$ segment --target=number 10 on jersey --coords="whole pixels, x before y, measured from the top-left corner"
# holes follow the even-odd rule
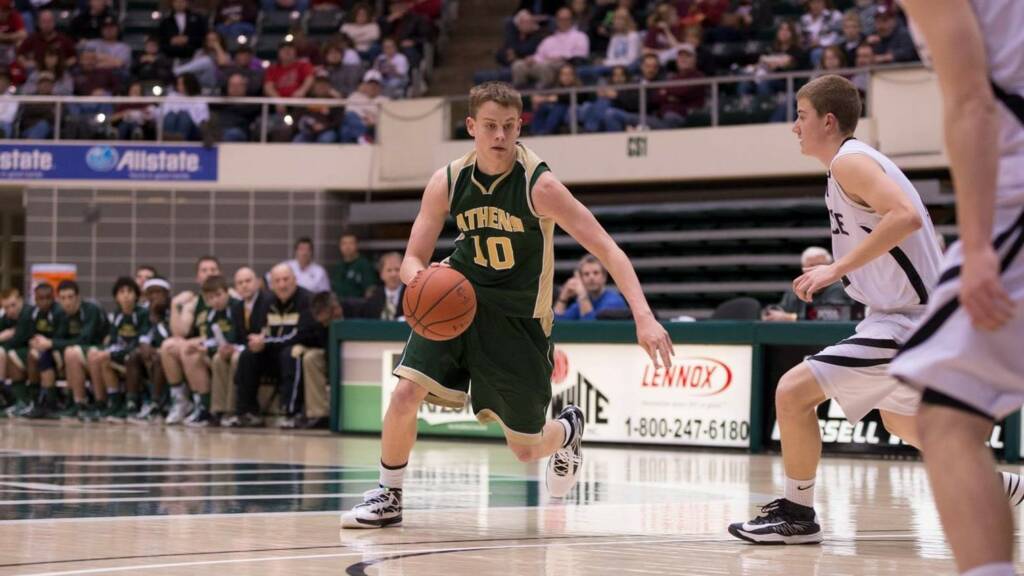
[[[471,235],[474,247],[474,263],[480,266],[487,267],[497,270],[506,270],[514,267],[515,261],[511,239],[501,236],[492,236],[487,238],[482,242],[480,236],[476,235]],[[486,245],[486,256],[484,249]]]

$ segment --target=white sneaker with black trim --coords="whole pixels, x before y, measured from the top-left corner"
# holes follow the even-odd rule
[[[379,487],[363,493],[364,501],[356,506],[351,510],[342,514],[341,519],[341,528],[369,529],[400,525],[402,521],[402,489]]]
[[[563,409],[557,419],[569,421],[572,431],[572,436],[565,446],[554,453],[549,460],[546,475],[546,485],[549,495],[556,498],[564,498],[572,489],[576,483],[583,461],[581,445],[584,429],[584,416],[581,410],[572,404]]]
[[[177,400],[172,403],[165,420],[165,424],[170,425],[175,425],[180,424],[190,415],[193,410],[193,403],[186,399],[184,400]]]

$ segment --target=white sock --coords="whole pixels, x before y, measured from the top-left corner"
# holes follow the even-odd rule
[[[787,500],[804,506],[813,508],[814,502],[814,494],[815,478],[803,480],[797,480],[787,477],[786,482],[784,496]]]
[[[562,448],[567,447],[571,441],[573,437],[573,431],[571,423],[568,420],[559,418],[556,421],[561,424],[564,430],[564,438],[562,444]]]
[[[999,473],[1004,491],[1009,501],[1012,506],[1019,506],[1024,500],[1024,479],[1018,474],[1001,471]]]
[[[961,574],[963,576],[1015,576],[1015,572],[1014,565],[1008,561],[1003,563],[992,563],[977,567]]]
[[[187,399],[187,387],[183,384],[179,384],[170,388],[171,392],[172,398],[177,402],[183,401]]]
[[[388,467],[381,460],[379,467],[380,474],[379,479],[379,484],[384,487],[396,489],[402,489],[404,477],[407,467],[407,462],[397,467]]]

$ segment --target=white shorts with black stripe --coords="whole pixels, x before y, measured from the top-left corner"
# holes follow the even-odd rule
[[[961,285],[959,275],[962,262],[962,248],[959,242],[952,245],[947,251],[941,275],[925,317],[919,328],[912,334],[891,366],[891,374],[918,390],[931,389],[999,420],[1024,405],[1024,248],[1024,206],[997,209],[995,220],[993,244],[1000,258],[1003,284],[1011,297],[1017,302],[1016,315],[1007,325],[997,331],[977,330],[972,326],[968,315],[959,303],[958,296]]]
[[[808,365],[826,396],[838,402],[849,421],[857,422],[874,408],[904,415],[915,415],[921,397],[917,391],[902,385],[888,374],[889,363],[920,319],[920,314],[872,313],[857,325],[855,335],[823,350],[817,354],[806,359]]]

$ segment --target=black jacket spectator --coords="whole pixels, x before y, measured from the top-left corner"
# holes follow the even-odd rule
[[[251,139],[251,128],[262,112],[260,105],[250,104],[211,104],[211,110],[215,128],[218,134],[222,134],[227,130],[233,128],[241,130],[247,137]]]
[[[159,41],[155,38],[149,38],[145,44],[145,51],[135,57],[131,71],[132,79],[144,82],[158,82],[162,84],[171,84],[174,80],[171,61],[159,51]]]
[[[175,0],[175,8],[160,23],[158,35],[160,40],[161,52],[172,58],[190,60],[196,51],[202,47],[207,30],[207,22],[206,18],[188,9],[186,0]],[[179,28],[178,17],[183,16],[184,29]],[[180,36],[186,37],[182,42],[174,39]],[[182,10],[177,10],[182,6],[185,6]]]
[[[232,299],[230,305],[232,318],[235,326],[234,333],[237,337],[238,344],[246,344],[249,335],[262,332],[266,324],[268,311],[271,301],[275,299],[272,293],[261,290],[256,293],[252,309],[247,319],[245,312],[245,301]]]
[[[547,30],[541,28],[527,33],[520,30],[512,19],[506,23],[504,42],[496,57],[498,63],[504,66],[510,66],[515,60],[524,58],[533,55],[541,42],[547,34]]]
[[[377,285],[370,297],[363,299],[348,299],[342,302],[345,318],[388,319],[384,317],[384,313],[386,302],[386,292],[383,285]],[[394,320],[404,316],[404,307],[403,302],[405,285],[402,285],[399,289],[397,308],[392,319]]]
[[[231,24],[237,22],[247,22],[251,24],[255,24],[258,13],[258,9],[255,3],[250,0],[222,0],[217,7],[215,15],[215,24],[219,26],[225,24]]]
[[[113,18],[114,16],[105,0],[89,0],[89,6],[78,13],[71,22],[69,29],[71,36],[78,40],[85,39],[94,39],[101,37],[101,28],[104,21],[108,18]]]

